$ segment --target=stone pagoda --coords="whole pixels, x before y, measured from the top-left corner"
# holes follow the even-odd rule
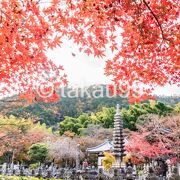
[[[102,163],[103,158],[104,160],[104,156],[103,152],[111,152],[114,156],[116,161],[115,162],[113,165],[114,168],[118,168],[121,167],[122,158],[123,158],[125,152],[124,147],[125,144],[128,144],[128,142],[126,138],[124,138],[123,133],[123,122],[120,113],[120,106],[118,105],[117,104],[116,113],[114,117],[114,122],[113,137],[112,141],[107,139],[105,142],[95,147],[87,148],[87,152],[91,154],[97,154],[98,156],[98,169],[103,168]]]
[[[120,107],[118,103],[116,110],[116,113],[114,117],[114,122],[113,139],[113,154],[115,158],[116,162],[114,163],[113,167],[117,168],[121,167],[121,165],[122,159],[125,154],[123,153],[125,152],[124,147],[125,141],[124,143],[123,128],[123,123],[120,113]]]

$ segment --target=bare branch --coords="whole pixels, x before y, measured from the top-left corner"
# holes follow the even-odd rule
[[[153,16],[156,21],[159,28],[160,28],[162,37],[164,40],[169,40],[165,38],[163,29],[162,28],[161,24],[158,19],[156,15],[153,11],[145,0],[143,0],[143,2],[149,10]]]

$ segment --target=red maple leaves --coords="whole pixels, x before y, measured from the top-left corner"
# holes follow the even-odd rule
[[[149,134],[145,133],[141,134],[135,133],[133,133],[129,141],[129,142],[126,147],[126,150],[139,157],[146,157],[151,158],[156,157],[162,155],[166,155],[173,152],[165,147],[164,146],[162,143],[158,142],[154,143],[155,144],[151,144],[144,138]]]
[[[50,36],[53,36],[53,29],[51,29],[51,23],[48,22],[45,16],[42,12],[40,5],[37,1],[20,1],[13,0],[9,1],[1,1],[1,17],[0,44],[1,48],[0,61],[0,78],[2,86],[1,87],[1,91],[6,94],[7,93],[17,92],[20,93],[25,92],[34,91],[36,87],[42,84],[42,82],[63,83],[65,78],[62,67],[56,66],[52,61],[47,58],[46,53],[47,48],[51,47],[55,47],[61,44],[60,37],[56,36],[51,40]],[[33,94],[25,93],[28,95],[25,97],[32,101],[34,97]]]
[[[66,1],[55,0],[45,5],[38,0],[32,1],[28,0],[26,1],[14,0],[6,1],[4,0],[0,2],[0,46],[1,50],[0,59],[0,70],[1,92],[10,92],[15,90],[19,92],[32,88],[36,84],[48,79],[49,74],[57,74],[53,77],[62,83],[64,73],[51,61],[47,58],[46,54],[47,48],[54,48],[61,45],[64,37],[71,39],[79,46],[81,51],[99,58],[105,58],[110,49],[112,58],[106,62],[105,74],[113,77],[114,83],[121,89],[126,86],[132,101],[139,101],[138,98],[147,98],[150,92],[149,86],[164,85],[168,83],[178,83],[180,79],[179,60],[179,44],[180,40],[178,19],[179,17],[180,8],[178,0],[150,1],[143,0],[141,1],[128,1],[124,0],[120,1],[114,1],[110,0],[102,1],[89,0],[83,1]],[[137,89],[137,86],[143,86],[141,94]]]

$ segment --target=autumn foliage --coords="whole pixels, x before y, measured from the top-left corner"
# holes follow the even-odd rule
[[[37,124],[33,124],[31,120],[23,119],[18,119],[12,116],[8,118],[6,117],[2,117],[1,115],[0,120],[0,156],[2,156],[6,153],[8,152],[12,154],[12,160],[16,159],[17,158],[21,160],[27,160],[28,158],[27,153],[28,149],[32,144],[43,141],[51,135],[47,130],[46,128],[41,125]]]
[[[156,157],[160,155],[167,155],[168,153],[172,153],[172,151],[167,149],[161,142],[157,142],[153,144],[150,144],[147,140],[146,142],[145,136],[147,136],[147,134],[143,134],[133,133],[132,137],[130,139],[129,143],[126,147],[127,151],[131,152],[135,155],[139,157],[147,157],[152,158]]]
[[[132,132],[131,136],[130,136],[128,144],[126,146],[126,150],[131,153],[131,154],[140,158],[146,157],[151,158],[155,158],[163,156],[171,157],[172,162],[174,161],[178,161],[179,149],[180,142],[179,139],[179,135],[180,119],[178,114],[176,115],[177,114],[169,116],[164,117],[160,117],[156,115],[152,115],[145,121],[143,125],[139,126],[139,131],[141,132]]]
[[[54,0],[50,3],[39,0],[28,0],[24,1],[18,0],[2,0],[0,3],[0,46],[1,50],[0,57],[0,68],[1,94],[12,92],[22,92],[26,91],[35,99],[37,86],[46,84],[48,87],[52,87],[56,90],[57,86],[68,83],[64,74],[62,66],[56,66],[51,60],[47,58],[47,50],[61,45],[63,41],[69,39],[78,45],[80,51],[93,56],[107,59],[105,70],[106,75],[111,76],[113,81],[119,88],[119,93],[124,93],[128,91],[129,97],[133,100],[139,101],[139,96],[141,99],[147,98],[152,89],[144,85],[150,85],[152,86],[170,84],[179,82],[180,72],[179,67],[180,63],[179,58],[179,26],[178,22],[180,7],[178,0],[153,0],[149,1],[145,0],[106,0],[102,1],[98,0],[82,0],[78,1],[66,0]],[[107,51],[112,56],[109,58]],[[55,92],[51,94],[53,99]],[[48,91],[46,86],[44,92]],[[141,89],[143,93],[140,93]]]
[[[37,95],[36,91],[39,87],[45,92],[50,90],[46,89],[53,87],[55,91],[55,89],[60,86],[60,84],[66,83],[66,75],[64,75],[63,68],[62,66],[56,66],[52,61],[48,59],[45,53],[49,47],[55,46],[59,43],[56,38],[50,38],[54,32],[52,27],[51,29],[51,22],[48,23],[48,18],[47,20],[45,14],[40,8],[40,3],[37,1],[24,1],[12,0],[8,1],[4,0],[0,2],[1,11],[0,9],[0,23],[1,27],[0,32],[0,46],[1,50],[0,57],[0,68],[1,94],[5,94],[15,92],[25,92],[24,96],[30,98],[29,101],[32,101]],[[24,98],[22,94],[21,98]]]

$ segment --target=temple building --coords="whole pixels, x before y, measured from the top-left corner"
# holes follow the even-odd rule
[[[126,139],[124,138],[123,133],[123,122],[120,113],[120,106],[118,105],[117,104],[116,113],[114,117],[114,123],[113,136],[113,140],[105,140],[105,142],[95,147],[89,148],[87,148],[87,152],[90,153],[94,154],[98,154],[98,168],[102,168],[102,161],[104,157],[103,152],[110,152],[114,155],[115,159],[115,164],[114,162],[113,167],[114,167],[118,168],[122,166],[121,165],[122,159],[125,154],[125,152],[124,145],[128,143]]]

